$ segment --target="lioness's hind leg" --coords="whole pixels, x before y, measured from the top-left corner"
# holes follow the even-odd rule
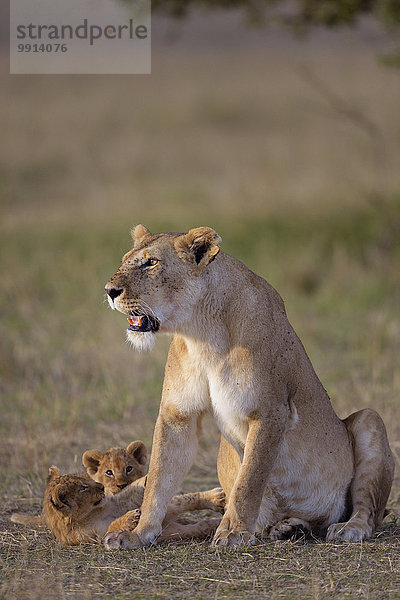
[[[344,420],[353,444],[354,462],[354,475],[350,487],[351,515],[347,522],[334,524],[328,528],[327,537],[328,541],[336,538],[354,542],[369,538],[380,525],[384,517],[385,508],[393,482],[394,466],[394,461],[389,445],[385,426],[380,416],[374,411],[370,409],[364,409],[352,414]]]

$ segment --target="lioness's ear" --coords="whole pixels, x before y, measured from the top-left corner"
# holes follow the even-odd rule
[[[128,445],[127,449],[127,453],[133,456],[138,463],[142,465],[146,464],[147,456],[147,450],[145,444],[139,440],[136,440]]]
[[[144,225],[140,224],[136,225],[131,231],[131,235],[134,242],[134,247],[137,247],[143,240],[147,235],[151,235],[151,233]]]
[[[97,450],[88,450],[83,454],[82,458],[82,462],[87,471],[88,475],[93,475],[97,473],[99,466],[100,462],[103,458],[103,454]]]
[[[68,498],[67,491],[64,485],[58,485],[55,489],[51,497],[51,503],[55,508],[64,512],[70,512],[71,508],[68,502]]]
[[[57,467],[53,465],[53,466],[50,467],[48,473],[48,477],[47,482],[49,482],[54,479],[61,476],[61,474]]]
[[[219,245],[223,240],[212,228],[206,227],[200,227],[191,230],[187,233],[177,238],[175,242],[175,247],[181,258],[194,262],[198,265],[200,269],[205,268],[215,257],[219,251]]]

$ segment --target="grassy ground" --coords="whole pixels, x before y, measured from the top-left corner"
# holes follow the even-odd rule
[[[52,463],[66,470],[78,470],[83,450],[142,439],[149,447],[158,406],[168,341],[161,338],[153,355],[135,355],[124,342],[125,319],[107,309],[102,288],[129,246],[128,230],[139,221],[156,230],[183,230],[203,223],[215,227],[224,239],[223,249],[240,259],[276,286],[284,297],[289,315],[341,417],[366,405],[376,408],[385,420],[397,464],[400,457],[399,381],[398,354],[400,343],[400,182],[398,164],[400,125],[398,117],[399,75],[379,68],[372,54],[364,49],[335,47],[335,53],[305,45],[281,50],[271,61],[254,48],[237,52],[232,78],[232,56],[224,51],[207,60],[201,53],[186,54],[170,48],[156,56],[152,78],[3,78],[0,105],[2,144],[0,148],[1,282],[0,390],[2,411],[0,425],[0,562],[3,573],[0,596],[8,599],[65,598],[230,598],[399,598],[398,512],[400,501],[400,482],[397,474],[390,502],[393,514],[375,539],[364,544],[340,545],[301,541],[270,544],[244,550],[213,551],[205,541],[107,556],[100,547],[61,549],[50,535],[10,524],[9,517],[14,510],[39,511],[45,474]],[[210,420],[205,429],[197,461],[184,484],[185,490],[203,489],[216,484],[215,463],[218,435]],[[300,75],[302,62],[373,121],[378,133],[371,135],[348,119]],[[376,147],[384,150],[377,162]]]

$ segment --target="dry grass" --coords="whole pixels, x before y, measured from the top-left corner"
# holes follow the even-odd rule
[[[145,222],[150,228],[181,230],[200,224],[214,225],[224,238],[224,247],[274,284],[285,298],[287,310],[341,416],[369,404],[383,415],[398,462],[400,458],[399,373],[400,322],[399,163],[400,124],[398,112],[400,85],[398,73],[381,69],[372,53],[348,38],[348,45],[245,47],[235,54],[222,51],[211,56],[181,45],[157,50],[152,78],[3,77],[0,104],[2,140],[0,155],[1,263],[2,268],[0,370],[2,417],[0,424],[1,564],[3,575],[0,596],[8,599],[69,598],[223,598],[388,598],[398,598],[399,570],[398,554],[399,530],[394,516],[372,543],[341,546],[321,543],[283,542],[244,550],[216,552],[205,543],[174,545],[118,555],[105,555],[100,547],[61,549],[48,534],[12,525],[8,518],[14,509],[38,510],[46,471],[52,462],[66,470],[77,470],[83,450],[142,438],[149,446],[158,406],[168,340],[160,340],[154,355],[134,355],[123,342],[125,320],[107,309],[101,289],[129,245],[128,230],[134,222]],[[377,165],[374,138],[340,114],[299,73],[304,63],[377,126],[384,155]],[[216,483],[215,465],[217,434],[210,420],[205,429],[198,458],[184,489],[206,488]],[[397,475],[390,503],[398,511],[400,483]],[[372,187],[380,204],[370,204]]]
[[[7,600],[19,600],[23,598],[73,598],[89,600],[97,598],[186,598],[190,596],[200,599],[244,599],[250,597],[284,599],[372,598],[377,599],[398,598],[398,575],[399,563],[397,546],[400,532],[398,528],[390,533],[391,543],[382,537],[372,543],[350,545],[280,542],[255,548],[217,552],[210,548],[207,542],[167,546],[120,554],[117,559],[106,555],[97,547],[60,549],[45,535],[35,539],[29,533],[21,544],[21,536],[9,534],[6,543],[9,553],[5,574],[7,580],[6,593]]]

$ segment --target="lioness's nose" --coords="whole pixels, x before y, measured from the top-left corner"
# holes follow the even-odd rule
[[[120,295],[123,291],[123,289],[119,288],[106,288],[106,291],[107,293],[111,298],[113,300]]]
[[[129,484],[125,483],[123,484],[117,484],[117,487],[122,490],[123,489]]]

